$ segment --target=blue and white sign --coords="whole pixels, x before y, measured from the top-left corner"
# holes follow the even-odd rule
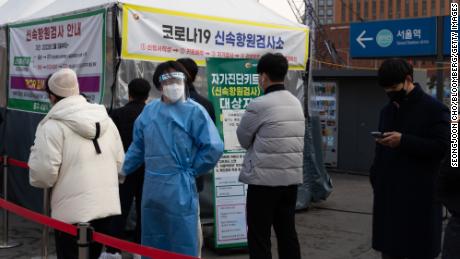
[[[450,16],[446,16],[444,17],[443,34],[443,54],[446,55],[450,55],[451,51],[451,18]]]
[[[406,19],[371,22],[352,23],[350,26],[350,49],[351,57],[355,58],[380,57],[415,56],[427,56],[436,54],[436,17],[428,18]]]

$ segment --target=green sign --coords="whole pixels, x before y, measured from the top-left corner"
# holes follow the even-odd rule
[[[247,246],[246,217],[246,194],[247,186],[239,182],[238,179],[245,153],[239,144],[236,134],[236,130],[248,104],[262,93],[258,85],[258,75],[256,71],[257,61],[250,59],[229,59],[209,58],[207,62],[207,73],[209,96],[215,110],[217,127],[224,141],[225,150],[224,154],[214,169],[214,178],[215,248],[239,248]]]

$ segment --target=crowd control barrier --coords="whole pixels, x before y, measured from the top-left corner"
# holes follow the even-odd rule
[[[49,211],[49,189],[44,190],[44,215],[27,209],[16,204],[12,203],[7,200],[7,175],[9,166],[15,166],[28,169],[27,163],[12,159],[7,156],[2,156],[0,160],[4,167],[4,196],[0,200],[0,206],[4,211],[4,216],[3,225],[4,233],[2,243],[8,243],[8,213],[10,212],[29,220],[39,224],[43,226],[42,246],[42,257],[47,258],[48,248],[49,228],[55,229],[77,237],[77,243],[79,250],[79,259],[89,259],[89,248],[88,244],[92,242],[96,242],[131,253],[138,254],[147,257],[157,259],[198,259],[198,258],[186,255],[179,254],[150,247],[112,237],[104,234],[93,231],[89,223],[80,223],[75,226],[52,218],[47,215]]]
[[[2,239],[0,243],[0,249],[3,249],[16,247],[21,245],[21,243],[10,240],[9,239],[9,214],[7,210],[3,210],[3,232]],[[9,165],[8,156],[5,155],[0,158],[0,163],[4,164],[3,165],[3,199],[7,200],[8,198],[8,167]]]

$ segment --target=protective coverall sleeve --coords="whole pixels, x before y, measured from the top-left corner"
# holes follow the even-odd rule
[[[132,173],[141,166],[144,162],[144,155],[145,151],[144,146],[144,135],[143,130],[144,126],[142,122],[143,114],[141,114],[136,120],[134,125],[133,134],[133,140],[126,153],[124,162],[122,170],[122,175],[128,175]]]
[[[195,144],[198,146],[198,151],[194,160],[192,168],[193,168],[195,175],[198,175],[206,173],[214,167],[222,155],[224,150],[224,145],[214,124],[208,115],[202,110],[197,108],[194,114],[192,122],[192,132]]]
[[[260,120],[259,115],[257,111],[254,106],[254,103],[250,103],[247,108],[241,119],[240,123],[237,129],[237,137],[240,144],[244,149],[248,149],[252,145],[255,136],[260,126]]]
[[[50,120],[38,128],[36,133],[34,145],[32,145],[28,163],[29,169],[29,181],[31,185],[40,188],[46,188],[53,187],[57,180],[62,160],[62,153],[64,137],[63,131],[56,121]]]

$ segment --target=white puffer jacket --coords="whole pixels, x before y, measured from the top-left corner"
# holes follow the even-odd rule
[[[117,128],[109,117],[104,106],[87,102],[83,96],[70,96],[56,103],[46,116],[39,124],[36,132],[35,143],[31,148],[31,152],[28,163],[30,168],[30,184],[35,187],[44,188],[52,187],[51,202],[51,210],[53,218],[72,224],[80,222],[85,222],[121,213],[118,186],[118,178],[124,158],[123,146]],[[101,153],[96,152],[96,144],[92,141],[96,136],[96,122],[100,124],[100,134],[97,140]]]

